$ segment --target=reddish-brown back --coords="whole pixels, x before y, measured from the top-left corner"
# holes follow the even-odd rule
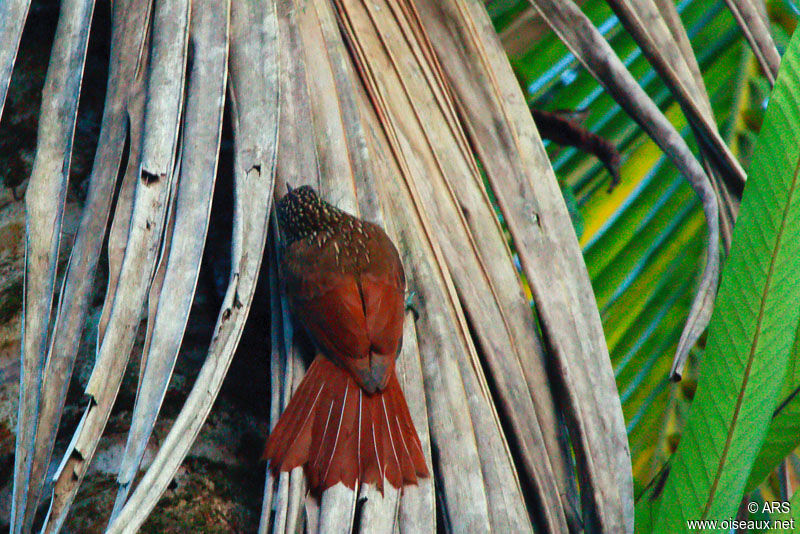
[[[284,249],[281,262],[281,276],[293,311],[323,353],[337,363],[349,369],[358,383],[369,393],[385,387],[389,372],[401,345],[404,315],[405,281],[402,265],[395,247],[380,227],[337,210],[326,213],[328,225],[289,243]]]

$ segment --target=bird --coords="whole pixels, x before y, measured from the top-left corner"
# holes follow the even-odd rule
[[[303,466],[311,490],[320,493],[340,482],[353,490],[357,484],[373,484],[383,493],[384,481],[398,489],[429,476],[424,453],[397,376],[395,362],[401,350],[405,307],[405,274],[397,249],[383,230],[377,225],[353,216],[321,199],[311,186],[304,186],[290,190],[277,204],[276,209],[281,238],[279,261],[279,277],[293,317],[307,332],[317,350],[317,354],[267,440],[263,456],[275,474]]]

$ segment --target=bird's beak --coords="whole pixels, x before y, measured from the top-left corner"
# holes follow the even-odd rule
[[[286,185],[287,189],[287,194],[292,192],[294,189],[287,181]]]

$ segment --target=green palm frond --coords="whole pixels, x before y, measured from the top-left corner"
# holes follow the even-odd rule
[[[521,46],[508,40],[525,41],[525,52],[509,55],[522,85],[526,88],[530,106],[542,109],[586,109],[585,126],[615,143],[622,154],[621,183],[611,194],[605,193],[609,176],[599,161],[586,152],[545,142],[566,197],[574,198],[577,208],[573,214],[583,231],[579,235],[601,314],[629,432],[636,488],[643,488],[656,475],[675,448],[687,401],[684,390],[668,382],[669,362],[679,339],[703,256],[704,235],[700,207],[690,188],[667,158],[581,66],[556,37],[546,34],[538,39],[545,23],[532,12],[528,2],[489,2],[489,10],[509,50],[519,51]],[[696,54],[719,128],[743,165],[747,166],[770,88],[734,18],[724,2],[682,1],[675,2]],[[697,151],[691,131],[674,97],[605,2],[582,2],[582,9],[612,44],[615,51],[649,94]],[[774,2],[769,5],[773,31],[780,50],[784,49],[797,19],[786,3]],[[702,342],[686,377],[693,382],[702,351]]]

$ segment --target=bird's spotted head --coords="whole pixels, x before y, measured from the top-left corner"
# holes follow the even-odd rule
[[[310,186],[305,185],[295,189],[291,189],[277,204],[277,214],[279,226],[288,244],[313,235],[320,232],[332,231],[336,230],[336,224],[340,222],[343,216],[343,212],[319,198],[315,190]]]

